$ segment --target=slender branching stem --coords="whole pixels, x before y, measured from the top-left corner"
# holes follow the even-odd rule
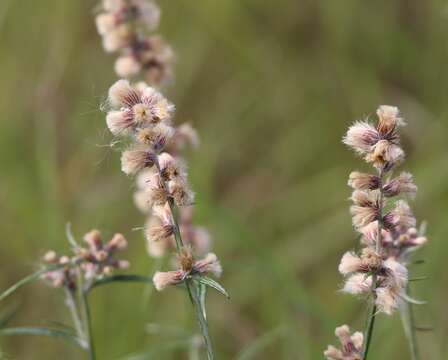
[[[65,287],[66,299],[66,304],[70,311],[77,335],[80,339],[85,339],[85,336],[77,304],[75,296],[74,291]]]
[[[207,351],[207,355],[209,360],[214,360],[214,355],[213,348],[210,336],[208,330],[208,325],[200,306],[200,300],[198,296],[197,291],[195,291],[193,281],[188,277],[185,282],[186,287],[189,298],[194,308],[196,315],[204,341]],[[168,203],[170,207],[174,229],[174,234],[176,246],[178,253],[184,246],[180,230],[177,219],[178,217],[176,206],[172,198],[168,196]],[[155,164],[157,169],[160,176],[161,184],[167,195],[168,191],[166,184],[164,180],[161,172],[160,165],[156,157]]]
[[[78,283],[78,292],[82,314],[83,324],[84,329],[85,339],[87,343],[87,349],[89,357],[89,360],[96,360],[95,351],[93,336],[91,316],[90,309],[88,301],[88,291],[85,290],[89,287],[84,285],[83,275],[78,271],[77,277]]]
[[[89,360],[96,360],[94,342],[93,337],[92,324],[90,310],[87,293],[84,291],[82,291],[82,299],[81,301],[83,305],[85,324],[86,331],[88,344]]]
[[[375,321],[377,308],[376,309],[375,301],[375,297],[373,294],[371,298],[371,303],[368,317],[367,322],[366,331],[365,329],[364,339],[363,360],[366,360],[367,358],[372,338]]]
[[[376,296],[375,290],[377,286],[377,278],[376,274],[372,274],[372,289],[371,304],[368,316],[367,325],[364,336],[363,360],[367,360],[367,358],[373,334],[374,327],[377,308],[375,304]],[[382,240],[383,218],[384,195],[383,192],[383,179],[384,175],[383,170],[379,170],[379,177],[380,178],[379,185],[378,212],[378,230],[376,242],[376,251],[378,255],[381,255],[382,249]]]

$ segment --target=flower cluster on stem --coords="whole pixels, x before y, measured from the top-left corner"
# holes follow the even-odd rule
[[[362,248],[359,252],[349,251],[344,254],[339,265],[339,272],[346,278],[342,291],[355,295],[363,295],[371,298],[372,303],[365,335],[363,348],[358,357],[348,357],[344,355],[334,355],[338,352],[325,353],[326,359],[366,359],[374,325],[374,317],[379,313],[391,314],[400,307],[407,298],[406,291],[408,283],[408,266],[410,254],[427,241],[423,233],[416,229],[416,222],[406,198],[413,197],[417,190],[410,173],[403,172],[394,177],[393,172],[403,162],[405,154],[400,145],[398,129],[405,124],[397,107],[382,105],[377,110],[378,121],[376,126],[367,121],[357,121],[348,130],[342,141],[351,148],[376,170],[374,174],[355,171],[350,174],[348,184],[353,190],[351,198],[353,204],[350,208],[354,228],[360,235]]]
[[[172,66],[174,59],[173,51],[161,36],[147,34],[158,27],[160,16],[160,9],[153,1],[147,0],[103,0],[101,4],[101,10],[96,17],[97,32],[102,36],[104,49],[108,52],[117,52],[119,56],[115,63],[115,71],[119,77],[129,78],[141,75],[151,84],[164,84],[172,79]]]

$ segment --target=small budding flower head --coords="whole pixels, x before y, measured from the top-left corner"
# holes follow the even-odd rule
[[[175,227],[171,222],[165,222],[157,216],[151,216],[147,223],[145,231],[146,239],[150,242],[156,242],[163,241],[171,237],[174,233]]]
[[[375,191],[367,192],[359,190],[355,190],[353,193],[351,198],[354,203],[355,204],[350,207],[350,211],[352,216],[353,224],[356,229],[359,229],[378,219],[378,198],[379,194]]]
[[[76,259],[83,259],[80,266],[84,274],[84,277],[89,280],[106,275],[110,275],[113,269],[124,269],[129,266],[129,262],[122,260],[118,260],[114,258],[115,252],[127,249],[127,241],[122,234],[115,234],[107,243],[103,243],[100,232],[97,230],[92,230],[85,235],[84,238],[85,242],[89,245],[88,248],[76,248],[75,250]]]
[[[363,236],[361,241],[364,245],[373,246],[376,244],[378,237],[378,230],[379,228],[378,221],[373,221],[359,230]],[[393,241],[391,233],[385,229],[381,229],[381,242],[383,245],[392,243]]]
[[[89,246],[94,252],[102,247],[102,241],[101,234],[98,230],[94,229],[84,235],[84,240]]]
[[[46,253],[43,258],[44,262],[51,264],[56,263],[57,263],[58,258],[56,252],[51,250]]]
[[[347,325],[343,325],[336,328],[335,333],[339,340],[341,344],[341,350],[338,349],[330,345],[324,353],[324,356],[329,360],[362,360],[363,334],[360,332],[355,332],[352,336],[350,333],[350,329]]]
[[[398,246],[403,247],[413,247],[420,246],[426,243],[427,242],[427,238],[423,235],[418,232],[416,228],[412,227],[408,229],[404,233],[400,234],[397,240]]]
[[[153,282],[156,289],[156,290],[161,291],[165,289],[167,287],[171,285],[176,285],[180,283],[184,280],[185,276],[184,272],[181,270],[175,270],[177,271],[160,272],[156,272],[154,276],[153,277]]]
[[[201,260],[196,261],[194,265],[194,271],[199,272],[197,273],[203,274],[210,273],[217,277],[221,276],[222,272],[222,268],[220,263],[217,257],[214,253],[209,253]]]
[[[416,220],[411,211],[409,204],[403,200],[396,201],[395,208],[384,216],[384,223],[386,227],[393,229],[405,229],[416,226]]]
[[[170,140],[173,136],[174,130],[171,126],[168,126],[162,123],[152,127],[143,128],[138,130],[136,135],[136,139],[139,143],[150,146],[157,152],[161,151]]]
[[[104,34],[102,39],[103,41],[103,47],[105,51],[111,53],[120,50],[120,49],[128,46],[132,40],[134,35],[131,28],[128,24],[121,24]],[[100,30],[107,30],[104,28]]]
[[[178,261],[181,268],[185,273],[189,273],[193,270],[193,266],[195,265],[194,259],[191,248],[187,247],[183,247],[180,251],[178,255]]]
[[[123,250],[127,248],[128,244],[127,240],[125,238],[122,234],[116,233],[113,237],[109,242],[107,245],[108,250],[110,251],[119,250]]]
[[[130,85],[129,81],[125,80],[119,80],[109,88],[108,98],[110,103],[112,107],[119,108],[125,107],[129,108],[136,104],[140,103],[141,99],[140,98],[140,94]]]
[[[362,262],[361,258],[354,253],[352,252],[346,252],[343,256],[342,258],[338,269],[341,274],[346,275],[350,273],[356,272],[359,271]]]
[[[45,280],[50,283],[52,287],[57,288],[65,287],[73,292],[76,288],[76,284],[75,280],[76,276],[76,270],[69,266],[70,262],[70,258],[64,256],[58,257],[55,251],[49,251],[43,256],[43,261],[45,264],[52,265],[60,264],[65,266],[52,271],[47,272],[41,275],[41,279]]]
[[[386,184],[383,188],[383,192],[385,196],[389,197],[393,197],[402,194],[408,194],[412,196],[416,194],[417,190],[417,186],[413,183],[413,179],[412,174],[406,172],[402,172],[399,176],[393,179]]]
[[[399,146],[394,144],[387,140],[379,140],[374,146],[372,152],[367,154],[365,158],[367,162],[372,162],[376,168],[387,170],[387,171],[391,169],[395,166],[401,163],[404,159],[404,152]]]
[[[107,126],[111,133],[116,136],[121,135],[127,135],[131,134],[135,125],[133,118],[129,116],[126,112],[120,111],[111,111],[106,115],[106,120]]]
[[[377,113],[379,119],[378,128],[379,133],[383,136],[388,136],[392,135],[395,130],[397,126],[401,126],[405,125],[404,121],[399,115],[399,108],[392,106],[383,105],[378,108]]]
[[[128,175],[134,175],[146,168],[149,168],[153,166],[155,161],[155,154],[153,153],[151,148],[144,146],[136,146],[132,148],[123,152],[121,159],[121,165],[122,171]]]
[[[175,204],[180,207],[193,205],[194,201],[194,192],[190,188],[187,182],[180,179],[177,180],[172,180],[168,182],[168,189],[170,194],[174,200]]]
[[[380,312],[383,312],[389,315],[393,313],[402,303],[402,299],[408,280],[408,272],[405,266],[401,264],[391,257],[384,262],[384,274],[381,275],[379,281],[379,285],[375,290],[376,294],[376,298],[375,302]]]
[[[365,121],[358,121],[353,124],[349,129],[346,135],[343,139],[343,143],[351,147],[358,153],[362,155],[367,153],[371,151],[372,146],[376,144],[379,139],[379,135],[377,130],[369,123]]]
[[[165,181],[185,181],[187,177],[186,167],[183,161],[176,159],[166,152],[159,155],[158,159],[159,161],[160,171]]]
[[[372,286],[372,277],[361,273],[356,273],[353,275],[349,276],[346,280],[342,291],[351,294],[356,295],[360,295],[366,293],[370,291]]]
[[[170,143],[170,152],[178,152],[184,149],[188,144],[195,149],[199,147],[200,142],[198,134],[196,130],[188,123],[184,123],[175,129],[174,135],[172,140]]]
[[[116,61],[114,67],[116,72],[118,76],[125,78],[129,78],[134,76],[138,74],[141,70],[141,65],[134,56],[128,55],[123,55],[125,56],[120,56]]]
[[[97,29],[97,30],[100,35],[105,35],[112,31],[115,27],[116,23],[115,19],[113,15],[108,13],[103,13],[98,15],[97,16],[95,20]]]
[[[355,172],[350,173],[348,183],[349,186],[356,190],[373,190],[378,189],[379,185],[380,185],[380,181],[379,177],[374,175],[363,173],[357,171],[353,171]]]

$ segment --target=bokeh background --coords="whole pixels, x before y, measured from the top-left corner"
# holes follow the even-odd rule
[[[409,122],[402,135],[408,159],[404,167],[413,172],[420,191],[413,205],[418,219],[427,219],[430,243],[417,257],[427,262],[412,269],[413,275],[430,277],[414,287],[414,296],[430,302],[417,310],[418,325],[434,327],[433,331],[417,333],[422,359],[446,359],[448,323],[447,299],[448,173],[448,9],[445,0],[318,1],[312,0],[239,0],[216,1],[160,0],[163,14],[160,30],[177,52],[176,82],[164,91],[177,106],[177,122],[191,121],[201,134],[201,149],[187,154],[191,181],[197,193],[196,223],[209,227],[225,270],[222,281],[232,296],[231,302],[211,291],[208,302],[211,331],[219,359],[321,359],[326,344],[335,342],[333,327],[345,323],[362,330],[365,319],[364,303],[337,291],[343,281],[336,268],[342,253],[358,244],[348,212],[350,190],[345,184],[349,171],[367,167],[340,143],[349,122],[374,114],[378,104],[398,105]],[[0,238],[2,242],[0,284],[2,290],[35,269],[40,256],[48,249],[66,251],[65,224],[70,221],[77,237],[94,227],[107,234],[122,231],[132,243],[127,253],[134,273],[150,274],[157,266],[145,253],[142,233],[131,230],[144,222],[132,203],[132,182],[119,170],[119,153],[108,146],[111,140],[99,108],[111,83],[116,80],[112,69],[114,57],[104,53],[93,23],[94,0],[1,0],[0,5]],[[142,285],[113,285],[96,290],[91,299],[99,359],[121,359],[130,354],[145,353],[142,359],[188,359],[189,342],[198,330],[183,292],[175,289],[152,295]],[[37,281],[0,304],[0,312],[15,306],[18,310],[11,326],[69,323],[62,294]],[[0,339],[2,351],[11,359],[82,359],[85,355],[70,344],[30,336]],[[372,346],[372,359],[410,359],[399,316],[379,316]]]

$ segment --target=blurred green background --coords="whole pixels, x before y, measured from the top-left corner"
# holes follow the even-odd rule
[[[323,359],[322,352],[328,343],[335,343],[334,327],[343,323],[362,330],[365,317],[365,303],[337,291],[343,281],[336,268],[342,253],[358,244],[348,211],[350,192],[345,182],[350,171],[367,167],[341,144],[341,137],[351,121],[373,114],[380,103],[399,106],[408,122],[402,136],[408,159],[404,167],[413,172],[420,191],[413,205],[418,219],[428,219],[429,246],[417,256],[427,262],[412,269],[414,276],[429,275],[429,280],[417,284],[413,294],[430,302],[417,310],[418,325],[432,325],[435,331],[418,333],[422,359],[446,359],[448,330],[448,274],[446,267],[448,224],[448,99],[448,7],[444,0],[317,1],[313,0],[241,0],[209,1],[173,0],[160,2],[163,11],[160,31],[177,51],[176,82],[164,92],[177,106],[177,122],[191,121],[200,132],[202,143],[200,151],[188,153],[191,181],[197,193],[196,223],[209,227],[225,271],[222,281],[232,296],[230,303],[212,291],[208,299],[210,326],[219,359]],[[0,0],[0,236],[2,243],[0,285],[2,290],[33,270],[46,249],[67,250],[64,226],[70,221],[77,237],[94,227],[107,234],[122,231],[132,243],[127,253],[134,273],[151,273],[156,264],[146,256],[141,232],[131,230],[144,222],[132,203],[133,182],[119,171],[119,153],[107,146],[111,139],[99,108],[114,78],[113,57],[104,53],[93,23],[95,1],[53,0]],[[142,303],[142,285],[113,285],[96,290],[92,297],[94,323],[99,359],[120,359],[131,353],[147,352],[147,359],[188,359],[185,339],[198,331],[185,295],[175,288],[152,296],[149,303]],[[54,321],[69,323],[62,294],[37,281],[1,304],[0,311],[16,304],[20,308],[11,325],[47,325]],[[42,337],[0,338],[2,349],[11,359],[82,359],[85,355],[71,345]],[[372,349],[372,359],[410,359],[399,316],[378,318]]]

